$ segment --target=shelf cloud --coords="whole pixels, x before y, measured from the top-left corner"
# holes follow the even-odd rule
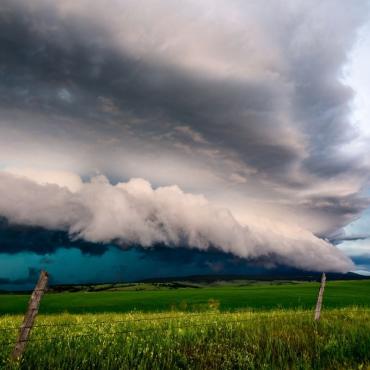
[[[231,253],[241,258],[256,259],[263,257],[270,257],[270,263],[276,262],[308,270],[347,271],[352,267],[351,261],[342,254],[334,246],[304,230],[285,228],[284,232],[265,230],[255,225],[241,225],[228,210],[216,207],[203,196],[185,193],[177,186],[158,187],[154,190],[148,181],[141,179],[132,179],[125,183],[110,184],[106,177],[99,175],[82,184],[80,188],[74,192],[65,187],[50,183],[40,185],[24,176],[0,173],[0,214],[10,222],[16,224],[42,227],[47,229],[68,231],[71,238],[103,243],[113,242],[123,246],[138,245],[146,249],[158,244],[174,247],[192,248],[206,250],[212,247],[226,253]]]

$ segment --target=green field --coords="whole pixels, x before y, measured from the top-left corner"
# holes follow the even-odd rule
[[[235,282],[210,285],[195,285],[197,287],[169,288],[165,285],[141,284],[120,288],[116,291],[48,293],[44,296],[41,307],[40,312],[45,314],[66,312],[77,313],[129,312],[133,311],[152,312],[174,310],[198,311],[207,308],[208,300],[214,300],[218,302],[220,311],[247,309],[263,309],[292,308],[313,309],[320,284],[308,282],[261,283]],[[370,280],[361,280],[359,281],[336,281],[328,282],[325,290],[324,305],[328,308],[337,308],[349,306],[363,306],[370,307]],[[22,314],[25,310],[29,295],[3,294],[0,298],[0,314]]]
[[[232,369],[370,369],[370,281],[336,281],[328,283],[325,293],[322,317],[318,323],[312,319],[319,283],[259,283],[237,282],[174,288],[168,285],[144,284],[115,287],[116,291],[109,291],[109,287],[101,292],[49,293],[44,296],[41,309],[24,355],[20,363],[9,363],[9,355],[14,345],[19,324],[28,299],[27,295],[4,294],[0,296],[0,368],[31,369]]]
[[[311,311],[297,311],[281,310],[256,313],[245,311],[235,313],[222,313],[212,310],[201,314],[174,312],[154,314],[145,313],[123,314],[85,314],[39,315],[38,325],[52,325],[48,326],[35,327],[23,358],[19,364],[10,365],[8,359],[13,345],[8,343],[15,340],[16,331],[6,331],[0,338],[0,367],[6,368],[67,370],[75,369],[264,369],[366,369],[370,364],[370,310],[356,310],[352,309],[326,310],[319,324],[313,321]],[[16,327],[22,317],[12,315],[0,317],[0,328]]]

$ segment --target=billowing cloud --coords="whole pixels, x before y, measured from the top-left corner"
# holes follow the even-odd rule
[[[82,183],[81,178],[77,175],[71,172],[67,171],[44,170],[29,168],[23,168],[9,167],[4,169],[6,172],[17,176],[25,177],[41,185],[50,184],[55,184],[61,187],[65,187],[69,190],[73,192],[78,191],[82,187]]]
[[[352,266],[351,262],[332,245],[316,237],[307,231],[276,225],[276,230],[267,232],[261,226],[253,225],[241,226],[227,209],[221,209],[211,204],[204,196],[185,193],[177,186],[160,187],[153,189],[149,182],[142,179],[132,179],[125,183],[110,184],[104,176],[96,176],[89,182],[83,183],[79,190],[72,192],[67,188],[52,184],[41,185],[24,177],[2,172],[0,176],[0,215],[12,223],[68,231],[72,238],[79,238],[93,242],[114,242],[123,246],[138,245],[147,248],[157,244],[162,244],[173,247],[195,248],[201,250],[213,248],[247,259],[269,258],[273,261],[307,270],[348,271]]]

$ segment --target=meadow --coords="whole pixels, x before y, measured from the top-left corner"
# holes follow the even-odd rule
[[[367,369],[370,365],[370,281],[339,281],[328,283],[325,293],[322,316],[319,322],[313,321],[313,313],[318,287],[318,283],[259,283],[253,284],[237,283],[193,288],[189,287],[174,289],[163,286],[138,285],[122,288],[118,291],[62,293],[47,293],[43,299],[40,312],[22,360],[18,363],[9,363],[9,357],[22,317],[18,312],[18,304],[23,304],[23,312],[28,296],[16,295],[4,295],[0,296],[2,309],[15,308],[0,316],[0,367],[13,369],[228,369]],[[5,307],[4,296],[8,302]]]
[[[284,308],[289,309],[310,309],[314,307],[319,286],[318,282],[249,282],[242,281],[199,285],[176,285],[160,284],[135,284],[124,285],[112,288],[108,286],[104,291],[102,286],[95,287],[94,291],[86,291],[54,293],[49,293],[44,296],[39,313],[50,314],[69,312],[69,313],[93,313],[120,312],[124,313],[133,311],[148,312],[158,312],[179,309],[183,311],[197,311],[207,308],[208,300],[216,300],[219,304],[219,311],[230,311],[244,309],[252,309],[263,310]],[[357,281],[329,281],[326,286],[324,302],[326,308],[337,308],[351,306],[361,306],[370,307],[370,280],[361,280]],[[0,314],[23,314],[29,298],[29,294],[0,294]]]
[[[172,312],[153,314],[145,313],[123,314],[70,314],[39,316],[37,325],[51,325],[35,327],[26,351],[20,363],[11,365],[8,360],[12,345],[8,343],[15,339],[15,333],[7,330],[0,340],[0,363],[3,368],[38,369],[206,369],[360,369],[370,365],[370,311],[352,309],[327,310],[319,323],[314,322],[310,311],[275,310],[266,312],[247,312],[221,313],[211,310],[200,315],[194,313]],[[22,318],[17,316],[5,316],[0,319],[0,327],[7,328],[16,326]]]

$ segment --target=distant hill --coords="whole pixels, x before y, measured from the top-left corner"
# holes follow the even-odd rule
[[[186,276],[168,277],[144,279],[137,282],[150,283],[162,283],[178,281],[205,283],[211,283],[217,281],[249,280],[262,281],[273,281],[280,280],[289,281],[293,280],[298,281],[320,281],[322,273],[316,272],[288,272],[273,274],[271,274],[237,275],[239,274],[231,275],[232,274],[224,275],[196,275]],[[327,280],[361,280],[370,279],[370,276],[366,276],[350,272],[348,273],[326,273]]]
[[[291,273],[264,275],[202,275],[198,275],[145,279],[134,282],[100,283],[53,285],[49,288],[49,292],[60,292],[67,291],[71,292],[86,291],[108,291],[137,290],[149,290],[186,288],[200,288],[221,283],[226,283],[226,285],[241,284],[254,284],[260,282],[280,282],[284,283],[295,282],[305,282],[320,281],[321,277],[321,273],[316,272],[304,273],[296,273]],[[326,273],[327,280],[365,280],[370,279],[370,277],[352,273],[340,274],[342,273]]]
[[[51,284],[49,287],[49,292],[56,292],[103,291],[141,290],[174,289],[187,287],[190,288],[202,288],[211,285],[227,284],[226,285],[244,284],[248,285],[260,282],[279,282],[283,283],[296,282],[309,282],[320,281],[321,277],[321,273],[317,272],[300,272],[296,270],[265,274],[263,273],[250,275],[232,274],[218,274],[179,276],[174,276],[144,279],[136,281],[118,282],[109,283],[105,282],[95,282],[80,284]],[[339,273],[326,273],[327,280],[369,280],[370,276],[366,276],[350,272],[345,274]],[[9,291],[0,291],[2,293],[12,293]],[[29,291],[23,291],[23,293],[29,293]],[[17,291],[17,293],[22,293],[22,291]]]

